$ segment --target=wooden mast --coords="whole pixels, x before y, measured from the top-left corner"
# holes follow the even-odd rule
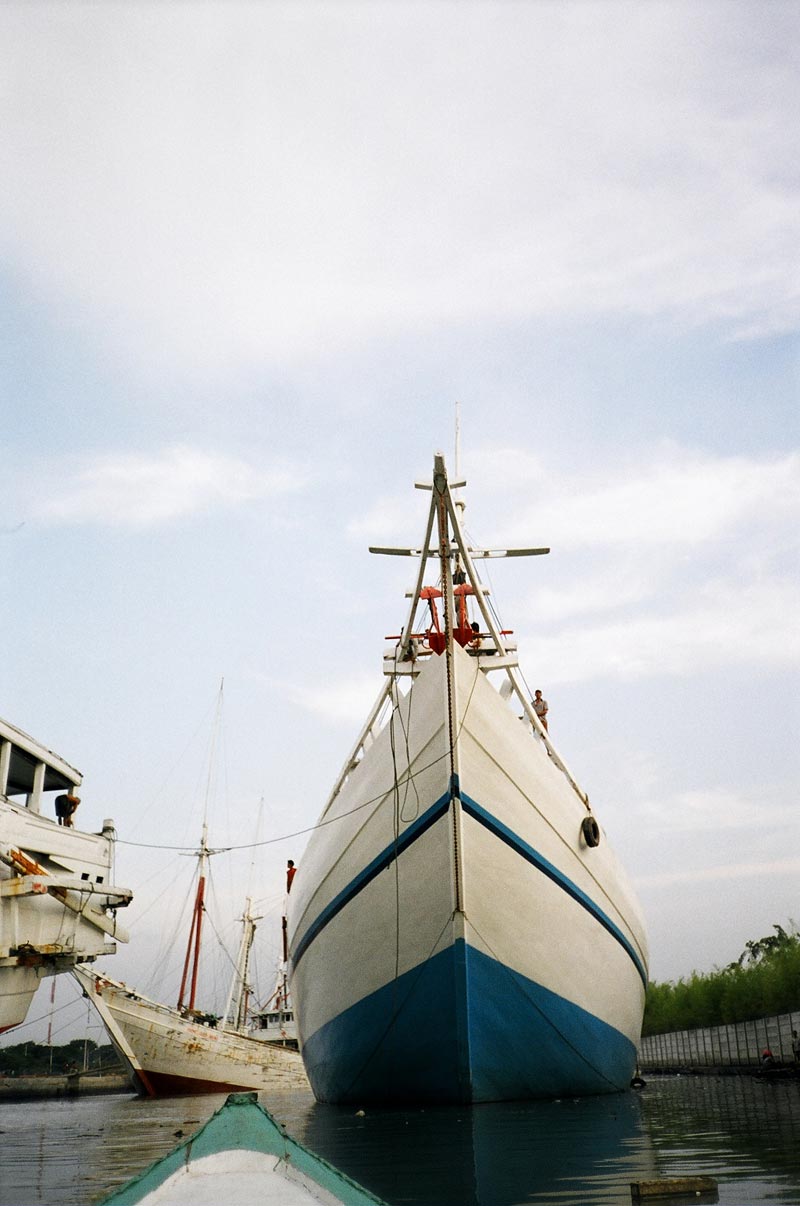
[[[198,852],[199,864],[199,872],[191,925],[184,964],[177,1007],[179,1011],[185,1008],[189,1011],[194,1010],[199,966],[199,962],[206,879],[206,866],[209,852],[207,844],[207,825],[204,821],[200,848]],[[191,977],[188,1001],[184,1007],[184,997],[191,966]]]
[[[202,926],[204,910],[207,865],[210,852],[207,842],[208,825],[207,821],[208,809],[215,763],[215,753],[222,720],[224,677],[220,682],[209,754],[208,773],[203,815],[203,824],[200,848],[197,852],[199,863],[198,881],[189,936],[177,1006],[178,1010],[194,1011],[199,968]],[[184,997],[190,967],[191,965],[191,977],[188,1002],[184,1006]]]

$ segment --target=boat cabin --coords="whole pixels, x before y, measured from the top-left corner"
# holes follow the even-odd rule
[[[42,812],[43,798],[47,793],[59,793],[76,800],[75,790],[83,782],[81,773],[57,755],[5,720],[0,719],[0,795],[38,814]],[[53,816],[57,812],[53,801]]]
[[[294,1048],[298,1048],[297,1033],[293,1009],[280,1010],[273,1009],[254,1015],[258,1028],[258,1037],[275,1044]]]

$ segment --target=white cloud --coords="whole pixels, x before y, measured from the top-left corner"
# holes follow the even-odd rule
[[[556,589],[544,588],[536,589],[531,595],[527,613],[536,618],[537,623],[563,623],[577,616],[593,615],[610,610],[626,609],[647,599],[652,594],[653,580],[642,568],[625,566],[621,571],[611,575],[606,571],[585,574],[573,585]]]
[[[539,667],[540,676],[553,683],[582,681],[599,677],[631,680],[660,675],[692,675],[725,666],[748,665],[784,670],[800,666],[800,627],[795,619],[800,612],[800,584],[793,580],[743,584],[735,580],[719,581],[704,586],[698,596],[664,612],[632,614],[599,624],[586,623],[525,637],[526,658]]]
[[[361,542],[366,539],[370,545],[383,545],[387,539],[400,541],[399,547],[420,547],[430,504],[430,493],[420,494],[425,502],[412,505],[416,500],[410,498],[409,483],[403,495],[385,496],[374,501],[369,507],[352,518],[347,527],[347,535],[352,539]]]
[[[788,165],[796,160],[791,100],[797,86],[786,51],[792,10],[773,5],[769,24],[750,6],[664,4],[639,9],[629,4],[447,5],[209,5],[4,7],[5,98],[3,178],[15,181],[0,204],[6,256],[20,278],[71,322],[86,326],[147,369],[172,364],[185,373],[225,373],[232,364],[292,357],[397,328],[429,329],[431,322],[517,320],[536,315],[668,314],[684,325],[721,320],[733,334],[794,329],[797,323],[796,255],[800,213]]]
[[[693,840],[699,838],[701,834],[715,834],[724,842],[726,833],[731,830],[756,829],[760,832],[790,831],[797,825],[795,805],[785,802],[776,790],[762,785],[757,794],[747,795],[728,787],[693,789],[675,793],[665,798],[651,797],[638,807],[649,837],[658,841],[665,835],[670,835],[673,840],[677,834],[692,835]]]
[[[370,707],[375,701],[380,683],[376,684],[376,675],[364,675],[360,677],[314,687],[300,684],[288,684],[287,691],[299,706],[329,723],[358,725],[366,719]]]
[[[653,887],[670,887],[681,884],[709,883],[746,878],[761,877],[768,883],[775,876],[796,876],[800,871],[800,858],[782,858],[767,861],[736,863],[730,863],[723,865],[635,876],[632,880],[638,889]]]
[[[155,454],[104,454],[92,460],[56,486],[49,495],[39,500],[36,510],[39,521],[61,523],[97,523],[115,526],[147,527],[222,506],[235,505],[295,489],[299,483],[298,476],[288,469],[258,470],[241,459],[183,446],[167,449]]]
[[[483,449],[476,458],[475,484],[481,494],[498,495],[507,500],[508,513],[514,516],[513,525],[505,528],[508,541],[527,541],[532,531],[558,549],[621,546],[642,550],[672,546],[687,549],[718,539],[738,526],[800,523],[800,454],[775,457],[719,456],[667,443],[659,449],[638,449],[625,461],[593,473],[548,471],[538,459],[517,450]]]

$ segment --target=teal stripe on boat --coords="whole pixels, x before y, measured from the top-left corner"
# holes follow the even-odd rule
[[[193,1162],[225,1152],[248,1151],[263,1153],[275,1161],[297,1170],[323,1192],[328,1200],[346,1206],[388,1206],[385,1202],[291,1137],[259,1103],[255,1092],[229,1094],[224,1105],[193,1135],[185,1139],[172,1151],[102,1200],[99,1206],[136,1206],[147,1196],[167,1187],[170,1178],[185,1171]],[[170,1201],[169,1197],[161,1196],[161,1201]]]
[[[448,810],[452,796],[448,791],[433,806],[420,817],[394,842],[380,853],[326,906],[307,930],[291,954],[292,966],[296,968],[305,952],[317,936],[338,913],[405,850],[410,846]]]
[[[467,795],[460,796],[463,810],[549,878],[596,919],[623,948],[632,960],[643,983],[647,987],[647,974],[639,957],[631,943],[611,918],[574,883],[545,858],[511,830]]]
[[[590,914],[620,945],[631,959],[646,988],[647,974],[639,957],[632,944],[609,916],[571,880],[531,846],[470,797],[460,792],[458,776],[453,776],[452,790],[444,795],[394,842],[378,854],[323,910],[305,932],[291,956],[294,969],[311,944],[333,918],[375,878],[447,812],[453,796],[459,797],[464,811],[538,870],[544,874]]]

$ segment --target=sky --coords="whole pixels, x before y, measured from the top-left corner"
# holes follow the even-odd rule
[[[436,450],[454,467],[456,403],[468,530],[477,544],[550,545],[550,557],[491,565],[492,596],[506,626],[515,629],[526,679],[550,700],[550,731],[631,876],[649,924],[652,979],[673,980],[735,960],[747,941],[799,920],[800,516],[798,11],[794,3],[575,2],[547,3],[7,3],[0,8],[0,416],[6,468],[0,483],[0,546],[5,566],[0,712],[84,772],[79,823],[91,830],[113,816],[118,833],[116,880],[136,893],[125,919],[133,940],[105,965],[110,974],[164,998],[175,992],[178,935],[204,814],[213,846],[242,848],[211,859],[216,935],[231,944],[247,892],[257,903],[257,974],[274,976],[286,858],[302,863],[303,846],[381,682],[383,639],[403,622],[413,563],[369,556],[368,544],[420,542],[429,504],[413,483],[430,476]],[[39,993],[29,1023],[3,1041],[84,1033],[87,1012],[64,977]],[[220,949],[210,959],[206,993],[218,992],[230,966]]]

